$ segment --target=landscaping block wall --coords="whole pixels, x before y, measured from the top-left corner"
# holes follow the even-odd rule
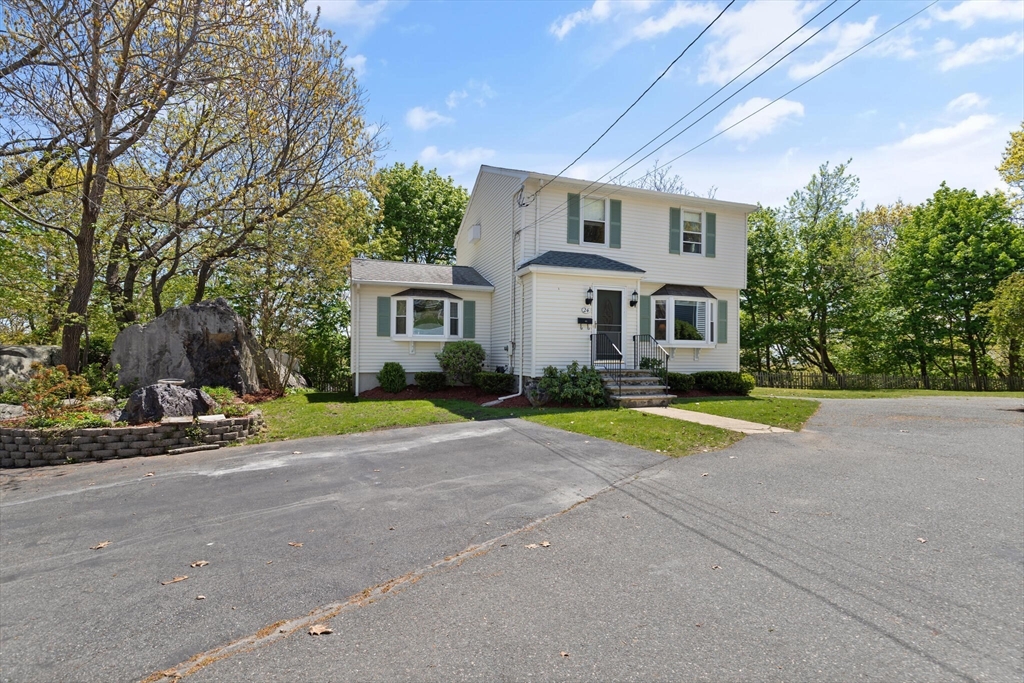
[[[258,432],[264,422],[258,410],[247,416],[200,422],[166,422],[158,425],[75,429],[71,430],[43,429],[0,428],[0,468],[32,467],[133,457],[183,453],[199,450],[208,450],[242,441]]]

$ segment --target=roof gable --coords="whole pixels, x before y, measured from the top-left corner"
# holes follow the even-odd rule
[[[481,275],[473,267],[445,265],[412,263],[369,259],[352,259],[351,264],[351,280],[361,282],[382,282],[413,285],[433,285],[475,287],[493,288],[492,284]]]

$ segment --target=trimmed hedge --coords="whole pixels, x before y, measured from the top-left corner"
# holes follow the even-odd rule
[[[473,385],[485,393],[490,394],[507,395],[516,391],[516,376],[512,374],[482,371],[476,373],[473,378]]]
[[[440,391],[448,386],[447,380],[444,372],[430,371],[416,372],[414,376],[416,386],[417,386],[428,392]]]
[[[446,342],[441,352],[435,355],[450,384],[468,384],[472,383],[474,375],[481,370],[485,359],[485,351],[481,345],[468,339],[454,342]]]
[[[680,373],[668,372],[668,385],[670,390],[683,393],[690,391],[694,389],[694,380],[693,375]]]
[[[406,374],[404,368],[400,363],[394,362],[386,362],[377,376],[377,380],[382,390],[388,393],[397,393],[403,390],[406,386]]]
[[[592,406],[602,406],[606,403],[604,388],[599,371],[587,366],[582,366],[575,361],[563,371],[554,366],[544,368],[543,375],[538,384],[539,390],[546,393],[553,402],[579,406],[587,405]]]
[[[720,371],[697,372],[691,375],[695,389],[706,391],[718,394],[741,395],[748,395],[756,385],[754,377],[746,373]]]

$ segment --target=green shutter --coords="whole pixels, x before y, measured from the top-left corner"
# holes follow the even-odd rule
[[[706,244],[705,255],[710,258],[714,258],[716,254],[716,214],[712,213],[705,213],[706,228],[705,230]]]
[[[610,200],[610,227],[609,246],[612,248],[621,248],[621,208],[622,204],[620,200]]]
[[[469,339],[475,338],[475,301],[469,300],[463,301],[463,332],[462,337]]]
[[[651,297],[647,295],[641,295],[639,298],[639,305],[640,309],[639,314],[640,324],[639,333],[642,335],[650,335],[652,331],[651,326]]]
[[[567,203],[567,243],[576,244],[580,243],[580,194],[569,193]]]
[[[670,208],[669,244],[669,253],[674,254],[680,254],[681,227],[681,210],[678,208]]]
[[[728,300],[718,300],[718,319],[717,342],[721,344],[728,343]]]
[[[390,336],[391,328],[391,323],[390,319],[391,311],[391,297],[379,296],[377,299],[377,336]]]

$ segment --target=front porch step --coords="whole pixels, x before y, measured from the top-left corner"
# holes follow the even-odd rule
[[[609,383],[604,386],[613,395],[630,395],[666,393],[669,388],[668,386],[659,384],[624,384],[620,387],[613,383]]]
[[[638,369],[628,369],[624,368],[620,370],[617,368],[604,368],[598,367],[597,369],[602,378],[606,378],[610,376],[615,376],[621,373],[622,377],[643,377],[655,379],[648,370]]]
[[[668,407],[676,396],[670,394],[659,393],[655,394],[640,394],[612,395],[609,398],[613,405],[623,408],[654,407]]]

